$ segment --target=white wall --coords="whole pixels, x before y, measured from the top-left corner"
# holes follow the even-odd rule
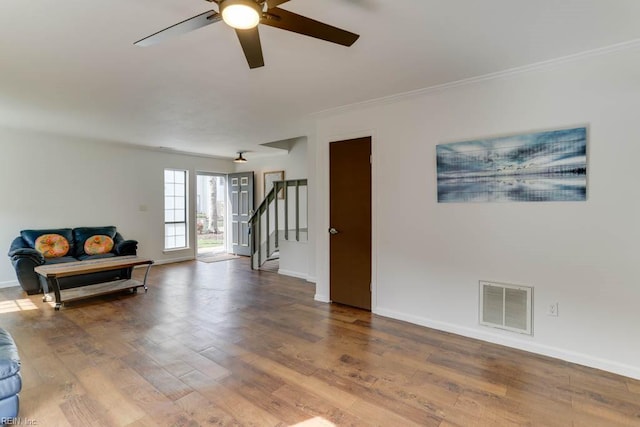
[[[280,255],[279,262],[279,268],[278,273],[308,280],[309,274],[307,269],[308,263],[308,256],[309,246],[308,241],[303,241],[297,242],[294,237],[290,240],[281,239],[279,242],[279,251]]]
[[[288,153],[283,150],[278,150],[282,153],[264,157],[258,157],[252,158],[250,152],[242,155],[249,160],[245,163],[236,164],[236,172],[243,172],[254,171],[254,188],[256,204],[261,202],[264,197],[264,184],[263,175],[265,172],[280,171],[285,171],[285,180],[307,178],[307,142],[306,138],[299,138]]]
[[[288,153],[284,150],[281,154],[265,157],[252,158],[250,153],[243,154],[249,162],[236,165],[236,172],[254,171],[255,208],[264,199],[264,183],[263,176],[264,172],[279,171],[281,170],[285,172],[284,180],[308,178],[308,143],[306,138],[299,138]],[[280,273],[301,278],[310,278],[308,255],[309,245],[308,241],[280,243]],[[300,216],[300,227],[306,228],[308,215],[307,206],[307,191],[303,190],[301,195]],[[284,203],[279,203],[279,222],[284,225]],[[290,205],[290,218],[292,218],[294,205]],[[293,186],[290,192],[293,198]],[[266,229],[262,228],[265,235]]]
[[[640,209],[639,170],[640,148],[640,48],[580,58],[457,85],[343,109],[316,118],[316,134],[309,151],[316,164],[316,230],[328,229],[328,141],[373,135],[373,312],[383,315],[504,344],[640,378],[640,342],[638,338],[640,289],[639,274]],[[435,148],[436,144],[500,135],[581,125],[588,124],[588,202],[440,204],[436,202]],[[486,280],[534,286],[534,337],[528,337],[478,326],[478,280]],[[316,236],[317,300],[329,300],[328,234],[319,232]],[[546,306],[559,301],[559,317],[546,316]]]
[[[311,122],[306,124],[308,131],[307,144],[308,142],[307,175],[308,182],[307,191],[307,203],[308,201],[307,212],[308,229],[307,238],[307,281],[315,283],[317,279],[316,276],[316,246],[317,233],[316,206],[317,200],[315,187],[317,187],[316,178],[317,171],[315,150],[316,146],[316,134],[314,124],[315,123]]]
[[[139,240],[139,255],[161,261],[195,258],[195,243],[190,249],[164,253],[164,197],[163,168],[188,169],[190,183],[195,183],[195,170],[228,173],[234,169],[231,161],[139,149],[116,144],[13,130],[0,129],[0,192],[2,199],[0,206],[0,240],[8,251],[10,243],[22,229],[115,225],[125,238]],[[0,286],[17,285],[15,273],[7,256],[0,258]],[[195,218],[195,184],[190,189],[190,220],[193,225]],[[192,230],[189,242],[195,242],[195,235]]]

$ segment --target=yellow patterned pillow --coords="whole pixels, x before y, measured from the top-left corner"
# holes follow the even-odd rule
[[[85,241],[84,246],[84,250],[86,254],[90,255],[94,255],[108,253],[113,249],[114,243],[112,239],[108,236],[104,235],[95,235],[90,237]]]
[[[34,248],[46,258],[55,258],[67,255],[69,248],[69,243],[66,238],[58,234],[43,234],[36,239]]]

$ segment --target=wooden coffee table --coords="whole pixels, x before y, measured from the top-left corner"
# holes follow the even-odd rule
[[[148,289],[146,284],[148,273],[154,260],[132,256],[119,256],[110,258],[46,265],[42,265],[35,268],[35,272],[44,277],[48,286],[44,290],[44,301],[50,301],[49,291],[53,290],[55,297],[55,311],[59,310],[63,303],[71,301],[130,289],[135,293],[139,287],[143,287],[146,293]],[[60,289],[58,279],[67,277],[99,272],[115,270],[133,267],[147,264],[144,280],[124,279],[76,287],[68,289]]]

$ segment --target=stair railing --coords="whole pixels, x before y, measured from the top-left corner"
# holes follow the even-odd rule
[[[293,180],[275,181],[272,187],[249,219],[251,251],[251,266],[253,270],[259,268],[279,250],[281,236],[285,240],[290,240],[290,231],[294,233],[295,241],[301,241],[301,232],[306,230],[307,217],[306,201],[307,179],[295,179]],[[305,192],[304,203],[304,211],[301,213],[301,190]],[[280,235],[283,230],[285,235]],[[293,210],[293,218],[290,211]]]

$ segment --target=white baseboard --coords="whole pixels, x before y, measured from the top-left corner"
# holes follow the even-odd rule
[[[195,260],[195,256],[188,256],[184,257],[174,258],[168,259],[154,260],[154,265],[159,265],[175,263],[187,261]]]
[[[14,280],[10,281],[6,281],[0,282],[0,288],[5,288],[19,286],[19,282],[17,280]]]
[[[434,329],[452,333],[459,335],[526,351],[563,360],[569,362],[610,372],[636,379],[640,379],[640,367],[633,366],[599,358],[584,354],[520,339],[460,326],[447,323],[377,307],[374,312],[375,314],[420,325]]]
[[[317,283],[317,278],[314,276],[307,276],[306,280],[309,282],[313,283]]]
[[[314,299],[315,300],[321,302],[330,303],[331,301],[329,296],[327,295],[319,294],[315,294]]]
[[[302,279],[306,280],[307,279],[307,275],[303,273],[292,271],[291,270],[279,269],[277,274],[280,274],[288,276]]]

